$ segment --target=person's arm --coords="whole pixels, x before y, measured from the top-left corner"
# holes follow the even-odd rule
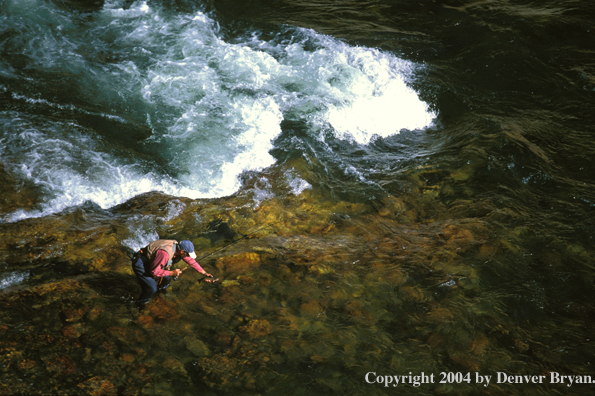
[[[169,260],[169,255],[165,250],[157,250],[156,254],[151,266],[151,271],[152,275],[156,277],[175,276],[180,275],[178,274],[182,272],[179,270],[170,271],[163,269],[167,264]]]
[[[188,264],[188,265],[203,275],[207,277],[212,277],[212,275],[208,273],[201,267],[199,263],[192,258],[188,256],[187,256],[182,259]]]

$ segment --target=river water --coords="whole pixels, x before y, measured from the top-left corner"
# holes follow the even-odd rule
[[[595,12],[589,2],[569,1],[318,1],[129,1],[3,0],[0,6],[0,181],[6,194],[0,199],[1,232],[0,282],[3,394],[396,394],[592,394],[593,385],[558,383],[557,374],[595,382],[594,345],[590,328],[594,323],[595,116]],[[142,312],[132,306],[139,288],[128,265],[129,254],[157,238],[192,239],[206,269],[222,279],[215,286],[197,282],[198,275],[186,275]],[[430,384],[379,384],[384,375],[418,375],[434,375]],[[542,383],[505,384],[497,374],[543,376]],[[492,376],[492,383],[479,382],[480,376]]]

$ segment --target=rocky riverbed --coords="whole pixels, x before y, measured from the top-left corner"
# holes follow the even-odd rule
[[[277,195],[254,204],[255,182],[233,197],[211,200],[189,200],[149,192],[108,211],[87,204],[56,215],[0,225],[4,281],[0,301],[0,394],[120,395],[337,394],[385,394],[385,387],[364,382],[366,372],[392,374],[457,372],[494,374],[498,372],[543,374],[554,370],[583,371],[571,363],[579,355],[589,355],[590,349],[562,353],[556,334],[567,332],[562,340],[580,336],[586,307],[575,302],[561,325],[515,314],[515,302],[494,281],[498,274],[516,271],[515,263],[525,259],[526,246],[540,242],[539,232],[521,226],[507,231],[499,226],[515,213],[491,209],[489,203],[464,197],[463,182],[474,176],[469,168],[450,172],[426,165],[401,176],[402,194],[365,202],[330,199],[310,188],[297,195],[287,193],[287,186],[274,184],[276,169],[266,175]],[[200,263],[221,281],[208,285],[197,272],[188,271],[141,311],[133,305],[139,289],[130,267],[131,250],[122,242],[135,237],[125,224],[148,222],[158,223],[159,237],[193,240],[199,257],[212,254]],[[540,259],[551,270],[592,260],[590,251],[550,239]],[[407,393],[466,394],[506,394],[509,385],[436,383],[419,387],[406,386]],[[526,394],[542,394],[549,384],[514,387]],[[450,200],[454,190],[458,198]]]

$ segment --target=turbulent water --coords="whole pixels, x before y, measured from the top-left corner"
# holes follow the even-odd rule
[[[193,13],[175,13],[156,3],[107,3],[98,11],[77,16],[53,3],[7,2],[2,23],[3,35],[8,35],[3,46],[2,88],[4,99],[12,105],[2,113],[3,164],[10,173],[39,187],[41,195],[36,209],[16,211],[5,216],[8,221],[50,214],[89,200],[107,209],[139,194],[153,190],[191,198],[228,196],[239,190],[241,173],[266,168],[277,161],[270,153],[282,132],[281,121],[299,123],[311,139],[323,142],[329,137],[366,145],[377,135],[389,137],[404,128],[413,130],[431,125],[435,116],[410,85],[418,65],[372,48],[352,46],[311,30],[287,26],[274,33],[246,30],[227,38],[214,18],[196,9]],[[31,6],[41,11],[31,14]],[[278,145],[287,150],[292,144]]]
[[[262,369],[288,386],[240,385],[222,373],[223,384],[196,379],[192,386],[224,395],[243,390],[283,393],[297,385],[302,394],[389,394],[395,390],[366,382],[365,374],[404,375],[424,367],[427,373],[485,371],[486,376],[504,370],[517,375],[591,375],[594,348],[589,329],[595,318],[595,223],[595,82],[594,9],[588,2],[547,0],[539,3],[520,1],[290,1],[121,1],[3,0],[0,5],[0,182],[7,195],[0,200],[5,237],[30,228],[38,230],[4,245],[0,289],[12,293],[64,274],[79,275],[81,271],[62,268],[60,252],[49,253],[76,233],[76,244],[91,254],[102,249],[137,249],[160,237],[193,235],[175,224],[193,203],[232,197],[247,211],[261,211],[266,202],[294,198],[308,192],[327,202],[373,207],[383,219],[387,197],[409,197],[398,222],[412,225],[408,232],[426,236],[408,241],[434,247],[430,234],[447,241],[446,223],[462,228],[472,219],[482,223],[481,239],[461,231],[452,238],[489,241],[472,251],[460,247],[458,270],[439,268],[449,276],[437,277],[438,262],[448,262],[447,253],[426,251],[424,260],[407,265],[408,284],[432,297],[410,297],[420,304],[397,311],[412,318],[405,324],[393,319],[382,329],[411,350],[400,358],[393,346],[389,356],[371,358],[373,351],[341,346],[341,360],[367,356],[368,366],[330,364],[314,375],[305,362],[285,371],[281,367]],[[471,314],[451,330],[452,316],[432,315],[432,332],[422,330],[415,320],[433,310],[452,287],[465,286],[469,289],[456,303],[457,309],[476,313],[487,309],[494,314]],[[487,388],[484,392],[590,394],[593,385],[563,385]],[[370,296],[363,311],[384,312],[392,298],[379,288],[377,297]],[[384,244],[347,225],[337,238]],[[455,344],[467,336],[472,359],[435,345]],[[492,366],[479,364],[486,350],[511,352]],[[415,394],[447,393],[455,387],[404,387]],[[203,230],[208,210],[183,221]],[[69,231],[54,236],[39,230],[52,227],[61,221]],[[355,212],[334,216],[334,227],[346,224]],[[515,335],[509,339],[497,317],[506,317]],[[108,229],[119,235],[96,242],[92,236]],[[414,355],[423,349],[433,360],[424,366]],[[357,338],[370,329],[364,321],[355,324]],[[487,320],[484,339],[479,337],[476,320]],[[328,358],[323,352],[309,352],[316,364]],[[40,377],[60,376],[69,371],[51,370]],[[142,201],[153,192],[161,192],[155,202]],[[474,394],[485,390],[479,386],[459,391]],[[330,211],[324,206],[303,213]],[[343,328],[334,321],[330,332]],[[399,251],[389,256],[398,262]]]

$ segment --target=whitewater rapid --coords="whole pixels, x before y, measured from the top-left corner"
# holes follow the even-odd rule
[[[4,2],[0,32],[18,29],[22,34],[9,40],[9,56],[0,62],[0,93],[16,104],[14,109],[0,111],[1,159],[7,172],[38,187],[43,199],[37,208],[5,214],[6,222],[47,215],[90,201],[107,209],[145,192],[158,191],[180,197],[208,198],[232,195],[241,187],[241,173],[263,170],[277,161],[270,153],[282,131],[282,121],[296,121],[306,125],[310,138],[323,140],[327,134],[364,146],[376,138],[397,134],[403,129],[422,129],[431,125],[436,116],[411,87],[411,77],[420,66],[375,49],[351,45],[310,30],[287,26],[272,35],[252,29],[229,39],[211,15],[201,12],[173,15],[146,2],[136,2],[126,9],[121,1],[106,2],[101,10],[82,17],[48,3],[32,0],[24,4],[14,1]],[[136,137],[125,134],[132,128],[149,130],[149,136]],[[310,184],[294,176],[291,182],[301,191]],[[33,2],[38,12],[30,12]],[[77,122],[85,116],[89,123]]]

